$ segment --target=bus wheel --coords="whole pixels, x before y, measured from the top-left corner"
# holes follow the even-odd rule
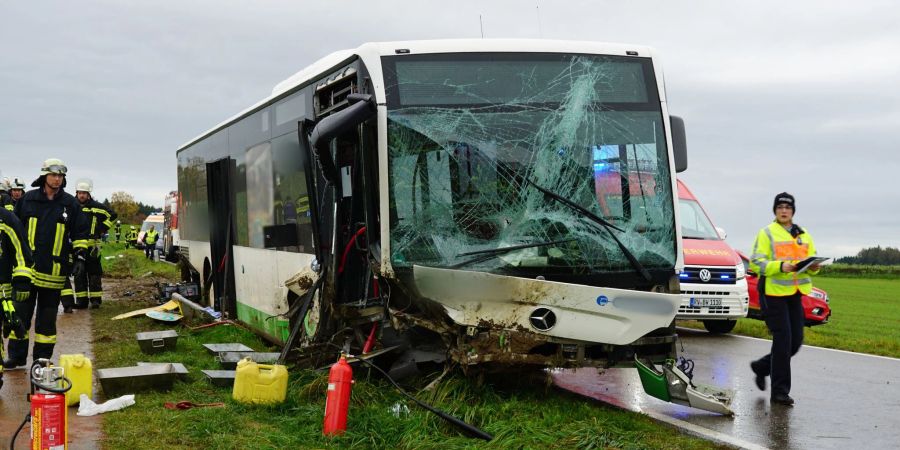
[[[735,328],[737,321],[735,320],[703,320],[704,327],[711,333],[718,334],[723,334],[731,332]]]

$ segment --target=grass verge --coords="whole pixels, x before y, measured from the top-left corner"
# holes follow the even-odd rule
[[[105,276],[112,278],[126,278],[151,276],[164,278],[171,281],[177,281],[180,275],[178,267],[172,264],[152,261],[146,258],[144,251],[132,248],[126,249],[124,243],[105,243],[101,251],[101,259]]]
[[[900,310],[898,306],[900,287],[900,279],[834,278],[815,278],[815,285],[825,290],[828,294],[832,315],[828,324],[805,328],[804,343],[808,345],[900,358]],[[738,321],[733,333],[743,335],[769,339],[771,337],[764,322],[759,320],[745,318]],[[678,325],[703,329],[702,323],[695,321],[684,321]]]
[[[188,382],[178,382],[169,393],[137,393],[135,406],[104,415],[105,448],[154,449],[235,448],[400,448],[431,449],[476,448],[576,448],[684,449],[719,448],[709,442],[684,435],[643,415],[620,410],[539,384],[499,383],[479,385],[459,375],[446,377],[434,390],[416,392],[421,399],[494,435],[494,441],[487,442],[466,438],[438,418],[407,401],[384,380],[373,377],[364,369],[356,369],[347,434],[336,438],[322,437],[321,430],[327,383],[327,373],[304,370],[291,370],[287,401],[277,406],[249,406],[232,401],[230,390],[211,386],[204,380],[200,369],[217,369],[217,364],[201,345],[216,342],[240,342],[257,350],[266,350],[266,344],[250,332],[233,326],[220,326],[192,332],[185,327],[176,327],[180,335],[176,351],[157,355],[141,354],[133,333],[171,328],[143,317],[114,321],[108,319],[120,313],[148,306],[148,301],[112,300],[94,312],[94,350],[96,368],[134,365],[137,361],[182,362],[190,371]],[[180,411],[165,410],[163,402],[182,400],[198,403],[225,402],[226,408],[203,408]],[[397,403],[408,405],[409,413],[396,418],[389,410]],[[125,280],[119,280],[119,289],[137,289]],[[420,380],[420,387],[430,380]]]

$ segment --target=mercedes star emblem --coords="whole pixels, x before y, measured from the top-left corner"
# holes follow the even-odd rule
[[[552,328],[555,324],[556,320],[555,313],[546,308],[538,308],[532,312],[529,318],[530,324],[536,329],[540,331],[546,331]]]

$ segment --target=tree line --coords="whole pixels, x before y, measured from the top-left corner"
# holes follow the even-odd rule
[[[891,247],[887,247],[875,246],[877,247],[866,248],[862,249],[856,256],[849,256],[836,259],[834,263],[875,265],[900,265],[900,249]]]
[[[104,199],[102,203],[106,207],[115,212],[123,223],[136,224],[142,223],[149,214],[156,212],[161,212],[161,209],[155,206],[135,201],[132,195],[122,191],[118,191],[113,193],[109,199]]]

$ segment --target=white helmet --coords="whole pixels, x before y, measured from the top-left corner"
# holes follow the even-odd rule
[[[51,158],[44,161],[42,165],[41,171],[41,175],[45,175],[50,173],[57,174],[65,175],[67,171],[67,167],[63,161],[55,158]]]
[[[19,180],[21,179],[17,177],[15,177],[12,182],[10,189],[19,189],[24,190],[26,187],[23,181]]]
[[[0,183],[0,191],[9,191],[12,187],[10,179],[8,177],[4,177]]]
[[[77,180],[76,187],[76,192],[83,191],[88,193],[92,193],[93,184],[91,179],[84,178]]]

